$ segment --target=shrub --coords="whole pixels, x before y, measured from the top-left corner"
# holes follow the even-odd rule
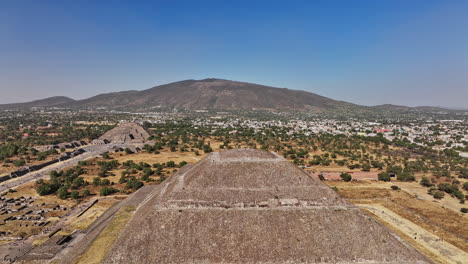
[[[393,185],[391,187],[392,190],[398,190],[401,188],[397,187],[399,186]]]
[[[468,208],[462,208],[459,210],[463,213],[468,213]]]
[[[98,177],[94,177],[93,180],[93,185],[96,186],[97,186],[101,185],[101,179]]]
[[[115,189],[111,187],[106,187],[108,186],[101,188],[100,193],[101,196],[106,196],[114,193],[118,191],[118,190]]]
[[[47,195],[53,193],[54,191],[51,185],[47,183],[41,183],[36,186],[36,192],[41,196]]]
[[[433,197],[437,199],[441,199],[444,198],[444,192],[439,191],[435,191],[433,194]]]
[[[366,163],[361,166],[362,167],[361,170],[364,171],[370,171],[371,167],[368,163]]]
[[[136,190],[140,188],[144,185],[144,183],[140,181],[133,177],[132,177],[127,181],[126,186],[127,189],[132,189]]]
[[[346,182],[348,182],[352,180],[352,176],[348,173],[341,173],[340,177]]]
[[[15,160],[13,163],[13,165],[17,166],[15,167],[20,167],[25,165],[26,164],[25,160],[19,159],[21,160]]]
[[[83,196],[87,196],[90,195],[90,191],[87,189],[86,188],[83,192]]]
[[[319,176],[318,174],[319,180],[324,181],[325,180],[325,176],[324,178],[323,174],[319,174]]]
[[[79,197],[79,192],[75,190],[70,193],[72,199],[73,199],[77,200]]]
[[[415,179],[415,177],[411,174],[406,172],[402,172],[404,173],[397,174],[397,180],[400,181],[414,181]]]
[[[391,180],[390,174],[386,172],[382,172],[378,174],[378,179],[379,181],[383,181],[387,182]]]
[[[109,180],[110,179],[103,179],[100,183],[100,185],[105,186],[107,186],[111,184]]]
[[[452,195],[457,198],[460,202],[460,203],[464,203],[465,199],[465,195],[460,191],[458,190],[454,192],[453,191]]]
[[[450,194],[459,191],[458,186],[453,184],[447,183],[441,183],[438,185],[438,189],[441,191],[443,191]]]
[[[468,191],[468,182],[464,182],[463,187],[464,190]]]
[[[433,185],[427,177],[423,176],[420,182],[421,185],[424,186],[429,187],[433,186]]]
[[[64,187],[60,187],[57,192],[57,196],[61,199],[63,200],[68,198],[69,193],[68,192],[66,188]]]

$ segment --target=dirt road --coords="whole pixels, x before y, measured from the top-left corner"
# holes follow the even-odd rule
[[[467,263],[468,259],[468,253],[465,252],[449,243],[444,241],[437,236],[406,219],[396,214],[392,211],[381,205],[377,204],[355,204],[359,207],[367,210],[378,217],[380,220],[385,222],[395,229],[396,229],[403,233],[412,239],[423,248],[429,252],[437,256],[441,256],[437,260],[443,263],[455,263],[453,264],[462,263]]]

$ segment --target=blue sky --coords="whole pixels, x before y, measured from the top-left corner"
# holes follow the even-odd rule
[[[221,78],[310,91],[336,99],[367,105],[388,103],[414,106],[427,105],[468,108],[468,0],[394,0],[262,1],[258,0],[242,1],[177,1],[30,1],[16,0],[0,2],[0,103],[18,102],[58,95],[81,99],[101,93],[126,90],[142,90],[157,85],[187,79]]]

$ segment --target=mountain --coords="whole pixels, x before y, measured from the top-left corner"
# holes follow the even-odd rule
[[[341,102],[317,95],[309,92],[279,88],[270,87],[256,84],[216,79],[206,79],[202,80],[187,80],[158,86],[142,91],[133,91],[105,94],[100,95],[76,102],[73,106],[82,107],[104,107],[113,109],[118,108],[127,108],[136,109],[161,107],[191,109],[242,109],[246,110],[259,109],[294,110],[310,110],[335,109],[353,105],[345,102]]]
[[[31,102],[19,103],[6,104],[0,105],[0,109],[6,110],[7,109],[23,109],[35,107],[59,107],[75,103],[76,101],[73,99],[63,96],[54,96],[56,97],[51,97],[44,99],[32,101]]]
[[[210,78],[201,80],[186,80],[158,86],[145,90],[139,91],[135,90],[102,94],[82,100],[75,100],[65,97],[54,97],[26,103],[0,105],[0,109],[12,109],[38,107],[59,107],[80,109],[87,108],[96,108],[130,110],[146,110],[158,108],[169,108],[190,109],[194,110],[201,109],[236,110],[283,110],[312,111],[317,112],[331,110],[349,111],[354,110],[364,111],[383,110],[397,111],[404,110],[416,110],[418,109],[404,106],[385,105],[373,107],[361,106],[346,102],[335,100],[305,91],[271,87],[257,84]]]

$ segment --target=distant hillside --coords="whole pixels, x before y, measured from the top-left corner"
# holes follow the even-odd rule
[[[293,110],[312,110],[335,109],[352,106],[351,104],[334,100],[304,91],[276,88],[255,84],[217,79],[205,79],[203,80],[187,80],[154,87],[150,89],[142,91],[133,91],[105,94],[100,95],[83,100],[75,102],[74,106],[79,107],[104,107],[113,109],[118,108],[145,109],[160,107],[191,109],[243,109],[247,110],[258,109]]]
[[[205,79],[201,80],[186,80],[158,86],[142,91],[128,91],[102,94],[82,100],[75,100],[65,97],[54,97],[26,103],[16,104],[0,105],[0,109],[10,109],[40,107],[61,107],[82,109],[87,108],[121,109],[130,110],[146,110],[158,108],[201,109],[238,110],[287,110],[320,112],[328,110],[353,111],[368,111],[381,110],[385,111],[416,110],[418,109],[404,106],[384,105],[372,107],[362,106],[346,102],[335,100],[305,91],[277,88],[256,84],[219,79]]]
[[[372,108],[377,110],[392,111],[415,111],[428,112],[447,111],[452,111],[452,110],[439,107],[427,106],[422,106],[412,107],[397,105],[387,104],[383,104],[385,105],[381,105],[373,106]]]
[[[54,97],[47,98],[45,99],[37,100],[29,102],[21,103],[6,104],[0,105],[0,109],[6,110],[7,109],[22,109],[36,107],[55,107],[68,105],[72,104],[76,102],[75,100],[64,96],[56,96]]]

